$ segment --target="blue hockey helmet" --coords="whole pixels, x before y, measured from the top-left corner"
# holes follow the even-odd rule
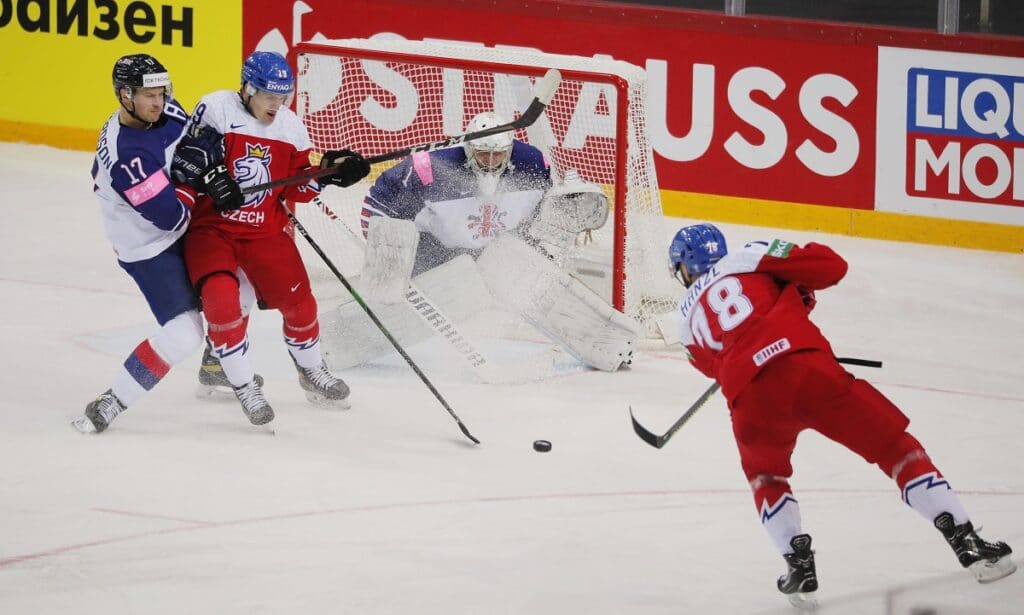
[[[241,73],[241,81],[243,88],[247,85],[254,90],[262,91],[274,94],[288,96],[294,92],[295,82],[293,71],[284,56],[278,53],[269,51],[254,51],[244,61]],[[251,96],[255,91],[248,92]]]
[[[724,236],[718,228],[708,222],[695,225],[684,227],[677,232],[669,247],[669,259],[672,272],[676,274],[682,267],[691,279],[705,273],[716,263],[727,254],[727,244]]]

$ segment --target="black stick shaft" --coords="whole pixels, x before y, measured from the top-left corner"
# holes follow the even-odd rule
[[[721,387],[716,381],[700,396],[666,432],[660,435],[655,434],[644,427],[636,420],[631,407],[629,409],[634,431],[643,441],[656,448],[660,449],[671,439],[676,432],[692,418]],[[882,361],[845,357],[837,357],[836,362],[843,364],[854,365],[877,368],[882,368]]]
[[[550,102],[561,80],[561,74],[555,69],[550,69],[543,78],[538,80],[534,90],[535,97],[525,111],[514,121],[472,133],[451,137],[438,141],[415,145],[365,159],[371,164],[403,158],[418,152],[427,152],[450,147],[466,142],[505,132],[527,127],[534,123]],[[312,169],[291,176],[252,186],[242,188],[243,195],[256,193],[282,186],[300,184],[332,174],[337,171],[337,164],[327,167]]]
[[[303,226],[291,212],[285,209],[288,217],[295,227],[361,307],[376,326],[456,422],[463,434],[475,444],[480,444],[479,440],[470,433],[468,429],[449,404],[393,336],[346,278],[336,267]]]

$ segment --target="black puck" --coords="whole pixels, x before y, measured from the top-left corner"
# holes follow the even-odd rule
[[[533,442],[533,447],[535,451],[540,452],[548,452],[552,449],[552,445],[550,441],[544,440],[537,440]]]

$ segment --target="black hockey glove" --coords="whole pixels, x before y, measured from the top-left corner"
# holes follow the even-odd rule
[[[186,184],[198,191],[204,191],[204,176],[207,171],[224,161],[225,151],[223,136],[213,128],[194,124],[190,126],[180,141],[172,158],[171,175],[175,182]]]
[[[243,205],[244,199],[239,186],[229,173],[225,165],[219,164],[205,171],[202,177],[205,192],[213,199],[214,209],[219,212],[225,212],[240,209]]]
[[[335,185],[341,187],[348,187],[358,182],[369,174],[370,165],[362,155],[351,150],[345,149],[337,151],[331,151],[324,153],[320,164],[321,168],[336,166],[337,170],[333,173],[320,178],[320,183],[326,185]]]

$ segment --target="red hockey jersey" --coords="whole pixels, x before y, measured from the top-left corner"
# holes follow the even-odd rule
[[[193,113],[192,121],[213,128],[225,137],[225,166],[242,188],[265,183],[296,174],[319,163],[319,154],[313,152],[307,129],[292,111],[282,106],[272,124],[264,124],[255,119],[244,107],[237,92],[224,90],[203,97]],[[309,202],[319,193],[319,183],[312,181],[306,184],[277,188],[246,195],[243,207],[237,210],[219,213],[214,210],[211,198],[204,194],[198,196],[189,186],[178,185],[178,193],[183,202],[193,202],[191,228],[216,227],[235,237],[251,239],[279,233],[290,224],[283,210],[282,201]]]
[[[763,366],[777,357],[799,349],[815,348],[832,352],[829,343],[808,317],[809,310],[801,294],[835,285],[847,272],[847,262],[827,246],[810,242],[803,247],[781,240],[769,242],[754,242],[737,251],[729,253],[690,286],[677,311],[681,340],[694,366],[706,375],[718,381],[726,398],[731,401],[757,374]]]

